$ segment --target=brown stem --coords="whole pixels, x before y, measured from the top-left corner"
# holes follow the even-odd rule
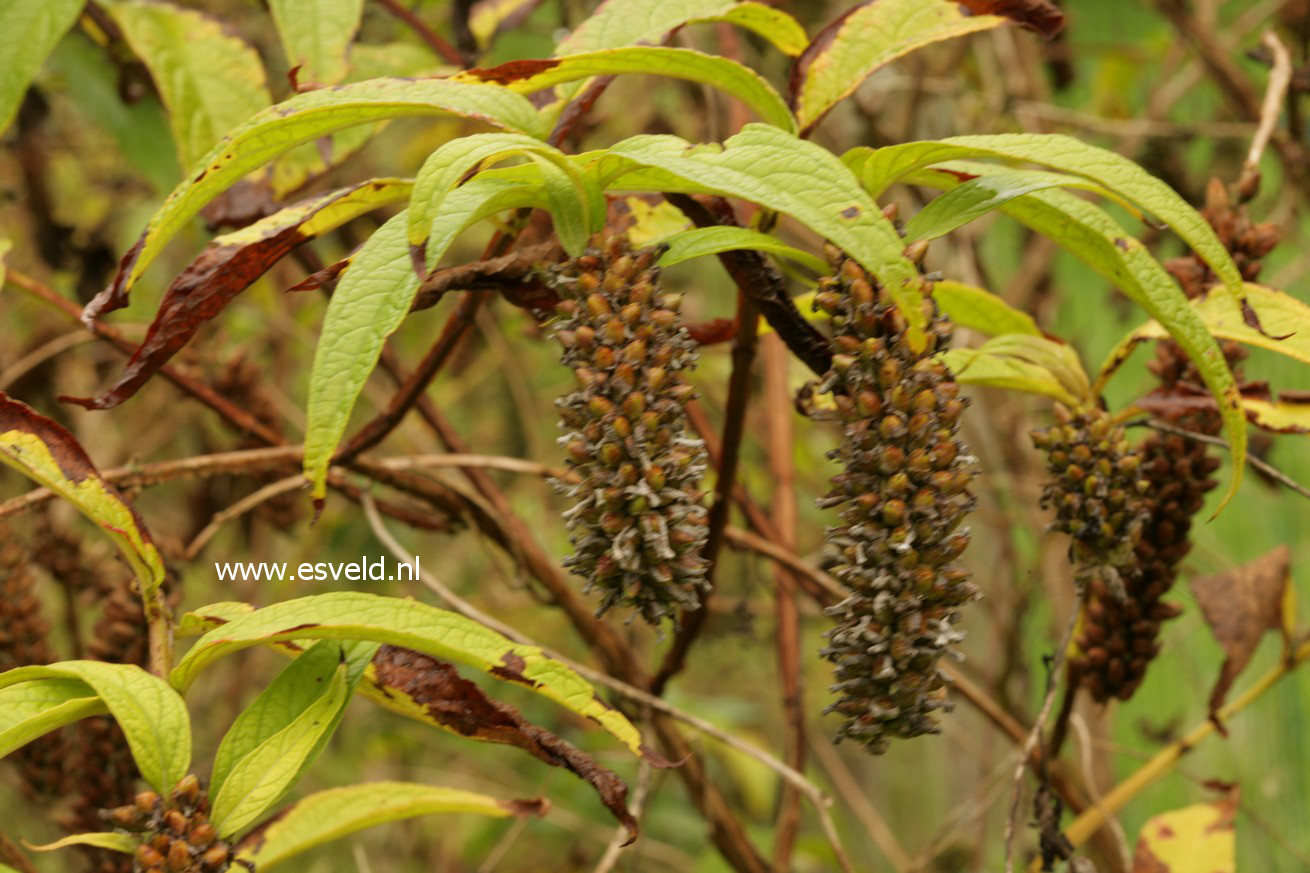
[[[461,67],[467,66],[467,60],[463,54],[431,28],[415,13],[396,0],[377,0],[377,2],[409,27],[437,54],[447,63]]]
[[[438,270],[422,283],[410,311],[416,311],[432,307],[448,292],[458,290],[462,291],[491,290],[503,291],[519,284],[533,273],[539,264],[559,261],[564,251],[557,241],[529,246],[501,256]]]
[[[671,647],[651,684],[652,693],[660,695],[670,679],[683,669],[688,651],[699,635],[708,616],[708,605],[717,573],[718,558],[725,540],[724,534],[730,517],[751,386],[751,372],[757,344],[759,314],[744,292],[738,291],[737,328],[732,351],[732,364],[721,446],[716,463],[717,480],[715,498],[709,512],[707,540],[701,554],[708,565],[707,578],[709,586],[696,610],[683,610]]]

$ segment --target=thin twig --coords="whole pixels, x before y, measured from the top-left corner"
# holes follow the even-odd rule
[[[819,740],[811,740],[809,746],[829,780],[896,873],[908,873],[913,867],[912,859],[900,844],[893,829],[873,805],[830,743]]]
[[[305,487],[306,481],[302,475],[298,474],[268,484],[214,515],[209,522],[185,549],[184,560],[189,561],[193,560],[224,524],[241,516],[257,508],[270,500],[282,495]]]
[[[0,859],[13,866],[22,873],[39,873],[28,857],[2,832],[0,832]]]
[[[1069,723],[1078,739],[1079,757],[1092,806],[1097,807],[1101,802],[1101,796],[1096,784],[1094,768],[1092,739],[1085,721],[1077,714],[1070,718]],[[1122,825],[1114,816],[1107,816],[1109,828],[1118,846],[1120,863],[1124,870],[1132,870],[1132,852]]]
[[[626,826],[618,826],[592,873],[609,873],[618,861],[623,848],[631,838]],[[628,807],[634,819],[640,819],[651,784],[653,769],[647,761],[643,760],[639,766],[635,787]]]
[[[408,26],[439,56],[448,63],[462,68],[468,64],[463,54],[426,24],[418,15],[407,8],[397,0],[378,0],[379,4]]]
[[[1179,428],[1156,419],[1145,421],[1127,422],[1124,427],[1147,427],[1228,449],[1231,449],[1226,440],[1216,436]],[[1245,460],[1251,467],[1277,481],[1284,486],[1306,498],[1310,498],[1310,490],[1300,484],[1265,461],[1248,453]]]
[[[33,369],[50,359],[78,345],[94,341],[95,337],[88,335],[85,331],[76,330],[57,337],[43,344],[0,372],[0,390],[6,389]]]
[[[1265,31],[1261,43],[1270,51],[1273,63],[1262,105],[1259,123],[1242,170],[1238,188],[1245,189],[1250,181],[1258,177],[1260,161],[1281,115],[1292,76],[1292,61],[1287,48],[1272,29]]]
[[[1038,745],[1043,728],[1053,706],[1066,654],[1070,644],[1080,611],[1076,600],[1047,672],[1046,686],[1042,707],[1022,747],[1022,751],[1012,779],[1011,794],[1004,837],[1006,873],[1013,873],[1013,840],[1016,830],[1020,804],[1022,782],[1032,754]]]

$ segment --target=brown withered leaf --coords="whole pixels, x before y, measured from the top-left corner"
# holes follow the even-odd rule
[[[956,0],[959,6],[975,15],[985,14],[1005,17],[1048,38],[1056,35],[1064,28],[1065,18],[1060,9],[1048,0]]]
[[[1235,680],[1249,663],[1265,630],[1280,630],[1288,643],[1287,621],[1290,553],[1286,546],[1280,546],[1267,554],[1224,573],[1194,578],[1191,587],[1204,616],[1226,656],[1209,702],[1211,718],[1219,725],[1217,714]]]
[[[616,774],[595,762],[591,756],[545,729],[529,722],[512,706],[489,698],[476,684],[461,677],[451,664],[407,649],[385,645],[378,650],[373,662],[376,684],[389,698],[404,697],[421,707],[433,721],[461,735],[485,741],[515,746],[548,764],[569,770],[592,785],[602,802],[628,831],[630,842],[638,836],[638,824],[626,806],[628,787]]]
[[[197,331],[295,247],[369,210],[409,195],[410,182],[379,179],[321,194],[285,208],[241,230],[217,238],[169,285],[141,346],[134,352],[115,384],[95,398],[63,397],[59,399],[91,409],[111,409],[127,400],[196,335]],[[109,288],[88,305],[82,317],[87,320],[118,307]]]

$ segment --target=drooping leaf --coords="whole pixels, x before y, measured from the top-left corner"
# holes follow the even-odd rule
[[[956,325],[974,330],[989,336],[1005,334],[1025,334],[1035,336],[1044,335],[1030,315],[1009,305],[998,296],[984,289],[949,280],[934,282],[932,295],[942,311]]]
[[[547,805],[542,801],[498,801],[487,796],[462,790],[397,782],[375,782],[317,792],[288,807],[266,826],[249,836],[238,848],[237,861],[246,861],[262,873],[309,849],[375,825],[423,815],[446,812],[465,812],[497,817],[541,814]]]
[[[188,771],[191,758],[191,730],[188,712],[182,699],[167,683],[134,665],[116,664],[94,661],[65,661],[53,665],[19,667],[0,674],[0,689],[40,679],[73,679],[86,684],[99,698],[122,730],[142,777],[160,792],[169,791]]]
[[[53,851],[73,846],[88,846],[126,854],[134,854],[140,841],[129,834],[106,832],[87,832],[68,836],[54,842],[42,845],[27,845],[32,851],[43,852]]]
[[[1310,434],[1310,398],[1286,392],[1278,399],[1243,396],[1243,408],[1253,424],[1264,430],[1277,433],[1298,434]]]
[[[1245,299],[1241,276],[1229,253],[1207,221],[1176,192],[1127,158],[1066,135],[1026,133],[952,137],[938,141],[904,143],[875,150],[856,148],[843,157],[850,166],[856,166],[862,182],[874,197],[881,196],[888,186],[920,169],[946,162],[985,158],[1036,163],[1087,179],[1121,195],[1165,223],[1206,262],[1237,301]],[[1064,193],[1059,191],[1037,192],[1033,195]]]
[[[299,81],[326,85],[336,84],[344,78],[347,70],[347,50],[359,26],[363,8],[363,0],[270,0],[269,7],[289,63],[293,67],[299,67]]]
[[[907,242],[936,239],[997,209],[1009,201],[1028,193],[1051,188],[1073,188],[1089,191],[1116,201],[1133,210],[1132,204],[1127,204],[1113,192],[1097,184],[1078,177],[1057,173],[1028,170],[981,176],[964,182],[931,201],[905,224],[905,234]]]
[[[1231,340],[1271,351],[1305,363],[1310,363],[1310,313],[1310,306],[1285,292],[1246,282],[1246,298],[1264,328],[1264,332],[1251,328],[1223,295],[1208,294],[1191,302],[1193,307],[1212,335],[1220,339]],[[1106,380],[1127,357],[1134,347],[1142,342],[1167,336],[1167,331],[1156,321],[1151,321],[1134,330],[1120,342],[1107,358],[1100,371],[1100,381]]]
[[[832,107],[854,91],[870,75],[883,66],[926,45],[999,26],[1009,20],[1019,21],[1050,37],[1063,27],[1063,17],[1057,8],[1045,0],[999,2],[983,0],[864,0],[820,31],[794,65],[791,84],[791,101],[803,131],[811,129]]]
[[[1160,321],[1196,366],[1219,405],[1226,436],[1234,454],[1233,476],[1220,508],[1233,498],[1242,478],[1247,444],[1246,422],[1236,381],[1217,343],[1174,280],[1137,239],[1133,238],[1101,208],[1063,190],[1033,191],[1002,206],[1002,211],[1063,247],[1121,290],[1126,296]],[[961,182],[956,171],[921,170],[909,177],[917,184],[950,189]]]
[[[24,682],[0,689],[0,758],[52,731],[82,719],[104,714],[108,711],[103,702],[88,685],[78,680],[47,678]]]
[[[60,398],[91,409],[111,409],[126,401],[195,336],[196,332],[294,248],[336,228],[369,211],[408,197],[413,185],[408,179],[376,179],[316,196],[287,207],[243,229],[215,238],[188,268],[175,279],[166,292],[143,341],[113,385],[95,398]]]
[[[600,163],[611,173],[607,187],[625,189],[625,175],[632,167],[624,161],[652,167],[700,186],[726,195],[750,200],[791,216],[840,247],[878,278],[905,314],[913,340],[921,343],[925,321],[921,306],[923,285],[916,266],[903,255],[903,243],[893,226],[870,197],[860,190],[850,172],[829,151],[772,126],[751,123],[721,146],[694,147],[678,137],[642,135],[617,143]]]
[[[323,748],[340,721],[357,681],[376,650],[378,645],[323,640],[312,647],[283,672],[292,676],[256,701],[255,717],[233,726],[241,729],[228,747],[222,785],[214,793],[211,821],[224,838],[254,822],[282,798]],[[306,695],[290,687],[298,683],[309,684],[314,694]]]
[[[977,349],[951,349],[941,355],[957,382],[1013,390],[1050,396],[1073,408],[1089,401],[1090,391],[1086,376],[1076,355],[1069,346],[1043,337],[1026,334],[1009,334],[994,338]]]
[[[1265,631],[1270,630],[1283,632],[1285,645],[1290,642],[1291,627],[1294,617],[1290,608],[1290,552],[1286,546],[1280,546],[1267,554],[1224,573],[1192,578],[1190,585],[1204,616],[1225,654],[1225,660],[1209,701],[1211,717],[1216,718],[1234,681],[1250,662]]]
[[[42,2],[7,2],[0,5],[0,86],[0,135],[6,131],[15,116],[29,85],[54,47],[76,21],[84,5],[80,0],[42,0]]]
[[[515,644],[499,634],[460,615],[418,602],[359,592],[337,592],[285,601],[233,619],[207,633],[192,647],[171,674],[173,687],[186,690],[203,668],[222,656],[248,647],[295,639],[346,639],[369,640],[402,647],[474,668],[502,680],[519,683],[567,708],[596,721],[638,755],[646,754],[638,730],[620,713],[602,702],[589,684],[568,667],[544,655],[538,647]]]
[[[172,193],[122,260],[113,282],[83,313],[86,320],[126,305],[128,291],[171,238],[214,197],[241,178],[294,147],[340,130],[377,121],[404,117],[458,115],[506,129],[545,137],[544,124],[528,99],[497,86],[456,82],[444,79],[377,79],[299,94],[264,111],[232,130],[199,164],[199,171],[181,183]]]
[[[726,251],[745,249],[764,252],[793,260],[818,273],[824,273],[830,268],[823,259],[782,242],[774,236],[746,228],[732,227],[714,227],[688,230],[660,239],[657,243],[667,248],[659,260],[660,266],[669,266],[696,258]]]
[[[69,502],[103,531],[112,540],[136,575],[147,619],[154,620],[161,614],[159,590],[165,575],[162,559],[141,519],[129,502],[102,478],[76,438],[60,424],[0,391],[0,461],[16,469]]]
[[[475,684],[461,677],[451,664],[419,653],[385,645],[378,653],[370,672],[376,687],[386,693],[373,698],[385,707],[414,719],[472,739],[515,746],[550,765],[564,768],[591,784],[603,803],[628,831],[632,840],[638,835],[638,824],[626,807],[627,786],[616,774],[599,764],[589,755],[549,731],[526,720],[516,708],[490,698]]]
[[[1234,824],[1237,809],[1236,796],[1231,792],[1218,802],[1197,804],[1149,818],[1141,831],[1133,859],[1132,873],[1236,873],[1236,836]]]
[[[189,168],[226,133],[265,108],[272,102],[258,54],[248,45],[225,30],[220,22],[197,11],[168,4],[136,1],[115,4],[109,8],[134,53],[145,63],[169,112],[170,122],[182,165]]]
[[[571,162],[554,160],[550,156],[531,152],[527,157],[536,165],[543,178],[542,192],[546,198],[555,233],[561,246],[570,257],[581,256],[591,236],[603,227],[605,215],[605,201],[594,174],[581,171]]]
[[[407,214],[402,211],[377,231],[353,257],[329,303],[311,371],[307,411],[304,470],[316,501],[325,497],[327,471],[364,384],[377,363],[387,337],[396,330],[408,312],[419,287],[406,241]],[[483,174],[448,197],[443,210],[434,221],[426,250],[429,269],[437,263],[459,232],[469,225],[499,211],[520,206],[545,206],[539,168],[532,167],[536,180],[525,184],[518,172],[507,175]]]
[[[654,75],[688,80],[710,86],[738,98],[758,114],[763,121],[789,131],[795,130],[795,120],[783,99],[768,82],[752,70],[732,60],[688,49],[657,46],[626,46],[544,59],[516,60],[488,69],[475,68],[459,74],[452,80],[473,83],[496,83],[519,93],[532,93],[565,83],[576,82],[599,76],[626,74]]]
[[[344,658],[347,669],[344,675],[348,689],[353,689],[377,648],[376,644],[350,644],[348,655],[339,642],[325,640],[315,644],[296,657],[237,718],[224,736],[216,753],[210,780],[210,795],[218,797],[229,774],[246,758],[267,741],[290,726],[316,702],[323,698]],[[312,755],[303,761],[302,768],[311,762]],[[322,735],[324,740],[331,734],[330,730]],[[344,712],[344,705],[337,712]]]
[[[786,54],[794,56],[804,50],[807,40],[804,30],[791,16],[760,3],[731,0],[604,0],[597,9],[557,46],[555,55],[563,56],[643,43],[660,43],[672,31],[691,23],[725,21],[752,30],[772,43]]]

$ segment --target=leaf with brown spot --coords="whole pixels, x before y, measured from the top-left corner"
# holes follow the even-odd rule
[[[1191,587],[1205,618],[1226,656],[1209,702],[1211,717],[1215,719],[1234,681],[1250,662],[1264,632],[1268,630],[1281,630],[1286,644],[1289,640],[1291,615],[1290,554],[1288,546],[1280,546],[1267,554],[1224,573],[1192,579]]]
[[[321,194],[285,208],[241,230],[218,237],[170,285],[140,347],[133,354],[115,384],[95,398],[60,397],[64,400],[91,409],[111,409],[130,398],[165,364],[192,339],[199,330],[292,249],[371,210],[408,197],[413,183],[402,179],[379,179]],[[96,313],[103,294],[87,307],[87,312]]]
[[[395,705],[419,710],[424,720],[469,738],[518,747],[551,766],[562,767],[586,781],[595,789],[603,804],[629,832],[629,843],[638,836],[638,824],[626,807],[627,786],[616,774],[596,763],[592,757],[545,729],[529,722],[513,706],[490,699],[475,683],[460,677],[452,664],[406,649],[385,644],[378,652],[372,665],[377,687],[385,691]]]
[[[1007,18],[1048,38],[1056,36],[1063,28],[1066,21],[1061,10],[1048,0],[955,0],[959,5],[975,15],[995,15]]]
[[[561,62],[557,59],[527,59],[511,61],[491,68],[472,68],[462,73],[460,78],[470,81],[486,82],[503,85],[530,78],[558,66]]]
[[[1154,816],[1142,828],[1133,858],[1132,873],[1236,873],[1236,838],[1234,824],[1237,807],[1237,791],[1231,785],[1222,798],[1212,803],[1202,803]]]

